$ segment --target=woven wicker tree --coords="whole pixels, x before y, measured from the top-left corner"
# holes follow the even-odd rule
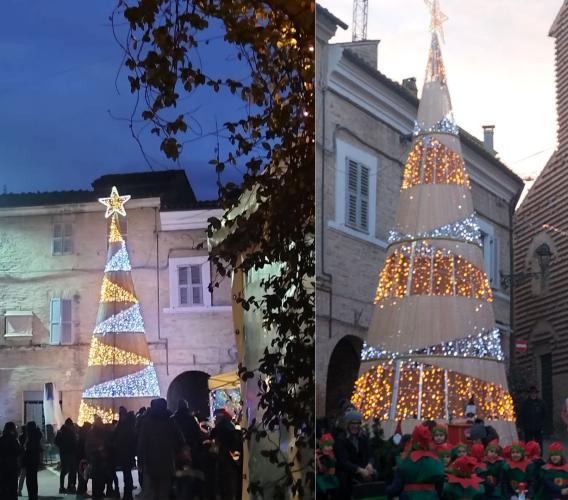
[[[438,35],[445,17],[439,10],[437,1],[432,1],[432,37],[425,81],[414,133],[414,140],[405,167],[395,225],[389,236],[389,244],[375,299],[375,308],[362,358],[361,376],[356,383],[353,400],[367,418],[375,416],[389,421],[436,419],[447,421],[453,417],[464,417],[466,404],[473,397],[478,415],[490,421],[506,442],[516,437],[512,399],[508,391],[499,330],[495,328],[492,291],[484,270],[480,234],[474,213],[469,181],[461,151],[458,128],[454,120]]]
[[[98,199],[107,207],[105,217],[109,219],[107,262],[105,267],[96,324],[91,341],[88,362],[78,420],[80,425],[86,421],[92,422],[96,414],[107,424],[117,417],[118,406],[123,406],[130,410],[136,410],[142,406],[147,406],[152,398],[161,396],[155,368],[150,358],[142,315],[132,280],[130,260],[120,224],[119,215],[125,216],[124,204],[131,196],[119,196],[116,187],[112,187],[111,197]]]

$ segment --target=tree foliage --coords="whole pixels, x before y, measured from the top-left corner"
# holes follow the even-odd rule
[[[240,189],[229,186],[220,188],[220,202],[227,215],[238,203],[241,193],[254,193],[257,208],[235,218],[210,219],[209,235],[223,225],[231,229],[230,235],[212,257],[220,279],[238,269],[244,272],[272,263],[283,263],[282,271],[262,281],[263,297],[237,298],[243,308],[259,307],[262,312],[264,327],[274,332],[274,339],[258,363],[260,406],[263,410],[262,422],[252,422],[247,432],[248,439],[266,437],[266,431],[285,427],[294,433],[296,448],[308,465],[302,480],[294,474],[295,463],[281,453],[277,445],[264,456],[282,468],[282,485],[302,497],[313,489],[314,351],[314,160],[314,101],[313,26],[306,28],[274,5],[274,1],[236,0],[119,0],[112,21],[125,18],[129,28],[124,46],[131,89],[143,104],[141,117],[151,125],[151,132],[161,138],[161,150],[168,157],[176,161],[183,149],[183,137],[191,126],[191,116],[175,112],[180,101],[198,87],[209,87],[213,93],[225,89],[240,97],[248,106],[248,115],[237,121],[224,123],[232,148],[225,158],[216,155],[210,162],[217,171],[242,163],[246,169]],[[226,40],[236,47],[239,57],[249,65],[251,75],[246,81],[209,75],[192,62],[191,54],[199,47],[199,33],[205,31],[213,19],[223,22]],[[252,375],[252,367],[240,367],[241,376],[246,379]],[[262,488],[260,484],[251,484],[252,489]],[[303,0],[313,9],[311,0]]]

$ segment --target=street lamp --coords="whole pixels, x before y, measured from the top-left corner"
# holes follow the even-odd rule
[[[534,277],[543,279],[546,276],[550,266],[553,255],[549,247],[546,243],[542,243],[535,251],[539,268],[540,268],[540,272],[532,272],[528,273],[524,272],[515,273],[510,275],[500,273],[502,286],[506,289],[520,285],[528,279]]]

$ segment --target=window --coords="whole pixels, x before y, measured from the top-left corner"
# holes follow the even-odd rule
[[[73,241],[72,237],[73,227],[71,223],[53,223],[53,231],[52,254],[55,255],[64,255],[73,253]]]
[[[351,236],[375,242],[377,240],[375,231],[376,219],[377,177],[378,161],[377,157],[347,142],[337,139],[336,144],[335,208],[335,219],[328,221],[328,225]]]
[[[369,216],[368,212],[369,208],[369,177],[370,169],[363,164],[346,157],[346,172],[347,176],[346,183],[346,225],[365,232],[369,233]]]
[[[5,337],[31,337],[33,333],[33,312],[31,311],[14,310],[14,311],[5,311]]]
[[[192,265],[188,266],[180,266],[177,268],[178,274],[179,300],[179,306],[199,305],[203,305],[203,290],[202,269],[202,265]]]
[[[170,294],[170,309],[192,310],[190,308],[211,307],[211,294],[208,289],[210,281],[210,266],[207,255],[197,257],[173,258],[169,258]]]
[[[50,306],[50,344],[72,344],[72,324],[71,320],[72,302],[70,299],[52,298]]]
[[[483,220],[478,219],[480,230],[485,271],[489,280],[490,284],[493,289],[499,289],[500,285],[500,241],[494,234],[494,229],[492,225]]]

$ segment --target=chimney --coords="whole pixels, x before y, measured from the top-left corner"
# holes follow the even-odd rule
[[[409,91],[415,96],[419,95],[418,94],[418,91],[416,83],[416,79],[415,77],[412,77],[408,78],[404,78],[402,82],[402,86]]]
[[[483,125],[484,137],[483,141],[485,149],[489,152],[493,154],[495,153],[494,146],[494,133],[495,125]]]

